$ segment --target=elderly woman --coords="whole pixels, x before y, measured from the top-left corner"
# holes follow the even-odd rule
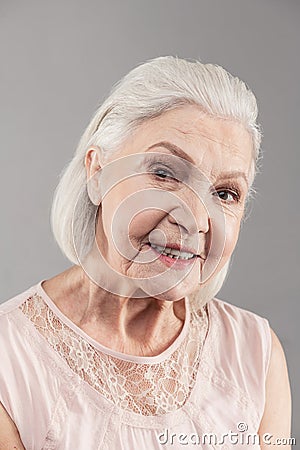
[[[48,280],[44,280],[1,305],[0,330],[1,384],[0,437],[1,449],[124,449],[137,450],[190,447],[211,448],[274,448],[277,439],[288,439],[290,431],[290,394],[288,376],[283,350],[266,319],[215,298],[224,280],[237,241],[259,154],[260,138],[255,97],[245,84],[218,66],[162,56],[134,69],[116,85],[111,94],[98,110],[81,138],[76,154],[64,172],[56,191],[52,211],[52,228],[60,248],[73,264],[70,268]]]

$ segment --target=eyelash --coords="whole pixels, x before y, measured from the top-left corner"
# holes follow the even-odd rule
[[[166,167],[155,167],[157,168],[153,168],[151,173],[157,178],[160,180],[173,181],[177,182],[178,180],[170,169]],[[163,176],[159,175],[158,172],[163,172],[167,175]]]
[[[233,201],[229,200],[224,200],[219,197],[221,200],[222,201],[227,204],[235,203],[239,203],[241,198],[241,194],[239,189],[234,185],[231,185],[229,186],[215,189],[213,195],[217,195],[221,193],[226,193],[230,194],[233,198]]]
[[[241,194],[239,188],[234,184],[230,184],[230,185],[220,188],[214,190],[213,195],[218,195],[223,192],[223,193],[227,193],[231,195],[233,198],[233,200],[224,200],[220,198],[224,203],[228,204],[235,203],[239,203],[241,198]],[[161,181],[173,181],[178,182],[178,180],[174,175],[171,170],[165,167],[157,167],[152,170],[152,174]],[[167,175],[163,176],[159,175],[158,172],[163,172]]]

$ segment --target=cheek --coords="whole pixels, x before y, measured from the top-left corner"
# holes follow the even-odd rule
[[[212,224],[211,233],[211,238],[208,256],[203,268],[202,277],[203,282],[207,281],[212,275],[216,275],[224,266],[230,258],[235,247],[238,238],[240,225],[240,220],[236,217],[226,217],[224,221],[217,221]]]
[[[124,229],[128,230],[128,220],[126,224],[126,218],[124,212],[126,209],[126,203],[128,199],[132,193],[132,189],[128,185],[127,183],[119,183],[119,184],[106,193],[101,203],[101,215],[99,215],[99,219],[101,217],[103,231],[108,241],[111,242],[113,241],[113,233],[121,232]]]
[[[229,259],[233,252],[237,242],[239,234],[240,226],[240,220],[236,218],[230,218],[230,219],[226,221],[225,230],[225,242],[224,249],[222,257],[223,260],[227,260],[225,262]]]
[[[123,240],[124,243],[122,247],[127,248],[131,246],[139,250],[139,243],[149,242],[149,234],[155,230],[155,234],[160,233],[155,239],[160,243],[165,241],[165,236],[162,236],[162,231],[158,231],[159,225],[174,207],[173,202],[178,199],[172,196],[167,192],[147,187],[139,179],[139,184],[136,179],[134,184],[131,180],[120,184],[115,188],[103,199],[102,206],[102,211],[103,229],[106,236],[109,241],[118,242],[120,246]]]
[[[143,248],[148,249],[145,245],[149,242],[150,236],[152,241],[156,239],[160,243],[165,241],[165,237],[163,231],[158,229],[159,224],[167,214],[163,211],[152,208],[147,209],[146,205],[142,205],[135,199],[128,199],[121,203],[112,205],[108,198],[103,202],[102,209],[102,223],[103,231],[110,248],[126,259],[133,259],[136,255],[136,251],[141,251]]]
[[[158,225],[162,221],[166,214],[164,211],[156,210],[152,208],[150,209],[139,212],[132,217],[128,224],[128,233],[129,237],[133,244],[140,241],[149,241],[149,235],[151,234],[152,238],[158,238],[158,242],[162,242],[166,239],[160,234],[164,234],[161,230],[157,229]]]

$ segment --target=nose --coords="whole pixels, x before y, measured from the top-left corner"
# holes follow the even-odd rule
[[[182,201],[170,212],[168,217],[170,222],[177,225],[184,230],[187,234],[191,235],[195,235],[197,233],[208,233],[210,228],[209,212],[204,200],[194,193],[190,192],[187,199],[184,201]]]

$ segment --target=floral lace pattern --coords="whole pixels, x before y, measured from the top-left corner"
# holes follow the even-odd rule
[[[31,296],[19,307],[26,317],[30,319],[37,330],[42,334],[49,344],[66,362],[72,371],[80,377],[103,396],[124,410],[131,411],[144,416],[167,414],[181,408],[187,400],[195,383],[199,365],[202,347],[207,333],[208,325],[208,318],[206,306],[197,311],[191,311],[188,333],[176,350],[160,363],[138,363],[121,359],[105,353],[96,348],[62,321],[52,310],[38,293]]]

